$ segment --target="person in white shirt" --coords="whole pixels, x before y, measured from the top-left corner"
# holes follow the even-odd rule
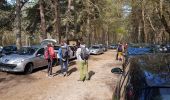
[[[84,53],[84,55],[88,55],[89,57],[89,49],[87,48],[86,47],[84,43],[82,42],[78,48],[76,52],[77,62],[79,67],[80,75],[80,79],[77,81],[84,81],[85,79],[88,80],[89,79],[88,70],[88,56],[87,58],[82,56],[82,53]]]

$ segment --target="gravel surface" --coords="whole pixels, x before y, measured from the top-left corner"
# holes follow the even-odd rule
[[[79,78],[79,73],[78,68],[76,64],[76,60],[71,61],[70,65],[69,70],[70,75],[67,77],[63,77],[59,75],[58,74],[60,67],[61,66],[57,66],[53,68],[54,77],[50,78],[46,76],[46,69],[44,68],[39,69],[30,75],[22,75],[22,73],[12,74],[10,73],[0,72],[0,100],[112,100],[112,94],[113,96],[115,86],[118,80],[119,76],[111,73],[111,69],[113,68],[121,65],[121,62],[116,61],[115,59],[115,55],[116,55],[115,51],[110,50],[100,55],[93,55],[90,57],[89,64],[89,72],[91,76],[91,80],[85,82],[77,81]]]

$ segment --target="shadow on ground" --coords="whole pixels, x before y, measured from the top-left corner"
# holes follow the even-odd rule
[[[73,68],[69,70],[68,70],[67,74],[69,77],[72,73],[77,71],[77,68],[75,67]],[[57,72],[52,75],[55,76],[56,76],[60,74],[61,72],[61,70],[58,70]]]
[[[93,71],[89,71],[88,75],[89,73],[89,81],[94,74],[95,76],[95,72]]]

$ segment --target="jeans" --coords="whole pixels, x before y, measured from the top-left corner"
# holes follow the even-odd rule
[[[48,76],[51,75],[52,75],[52,67],[53,59],[48,59],[48,69],[47,70]]]
[[[64,61],[61,59],[60,58],[60,62],[59,60],[61,67],[61,72],[62,74],[67,73],[68,67],[68,60]]]

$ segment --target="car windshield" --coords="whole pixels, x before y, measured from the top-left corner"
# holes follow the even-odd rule
[[[19,50],[18,50],[17,54],[24,55],[33,55],[37,49],[38,48],[28,47],[23,47]]]
[[[146,100],[169,100],[170,96],[170,88],[150,88],[152,89],[148,89],[147,93],[146,91],[146,96],[144,96],[148,99]]]
[[[16,49],[12,46],[5,46],[3,49],[3,51],[12,51]]]
[[[90,48],[95,49],[99,49],[99,46],[93,46]]]

